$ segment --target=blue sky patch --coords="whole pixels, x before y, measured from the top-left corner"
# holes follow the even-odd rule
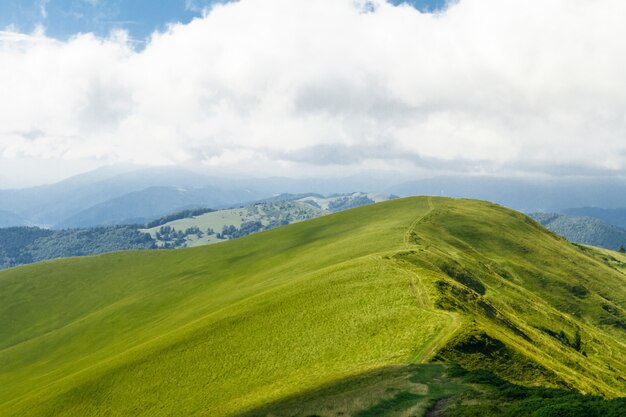
[[[215,3],[224,2],[223,0],[1,0],[0,5],[0,29],[10,29],[24,33],[31,33],[38,26],[43,26],[47,35],[51,37],[64,40],[78,33],[92,32],[98,36],[108,36],[114,29],[126,29],[132,38],[140,42],[146,39],[154,30],[163,30],[169,23],[176,22],[186,23],[201,15],[203,9]],[[424,12],[432,12],[445,8],[446,0],[390,0],[394,4],[409,4]]]

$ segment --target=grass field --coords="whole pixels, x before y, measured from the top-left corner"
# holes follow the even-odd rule
[[[611,397],[626,396],[626,342],[626,279],[622,255],[570,244],[519,213],[485,202],[424,197],[396,200],[359,208],[213,245],[174,251],[127,252],[46,262],[0,272],[0,416],[196,415],[226,416],[250,413],[279,416],[291,398],[309,406],[301,412],[326,416],[319,395],[335,395],[333,404],[349,415],[377,415],[375,407],[382,401],[402,402],[397,415],[420,415],[438,398],[467,392],[467,384],[447,378],[441,367],[413,367],[433,360],[459,364],[469,370],[486,369],[509,381],[527,386],[560,387]]]

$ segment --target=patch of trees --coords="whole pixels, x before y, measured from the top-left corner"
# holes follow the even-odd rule
[[[164,242],[162,247],[167,248],[174,248],[184,246],[186,242],[186,234],[182,231],[177,230],[169,226],[162,226],[156,233],[156,240]]]
[[[204,214],[215,211],[214,209],[206,208],[202,208],[198,209],[193,209],[185,210],[170,214],[162,217],[158,219],[152,221],[146,224],[146,228],[152,228],[156,227],[161,226],[172,221],[198,216]]]
[[[342,197],[332,201],[329,203],[328,208],[329,210],[334,212],[346,210],[352,208],[374,203],[375,202],[366,196],[362,196],[354,197],[349,196],[345,197]]]
[[[221,233],[216,234],[218,239],[233,239],[249,235],[250,234],[264,230],[265,230],[265,226],[259,221],[248,221],[242,223],[240,228],[238,228],[233,225],[224,226]]]
[[[26,248],[38,239],[49,236],[55,232],[46,229],[42,229],[35,227],[11,227],[0,229],[0,269],[34,262],[32,255]]]
[[[199,227],[195,226],[194,226],[187,228],[185,231],[185,235],[188,236],[194,235],[200,238],[204,236],[204,232],[201,231]]]
[[[161,226],[156,233],[156,239],[162,243],[162,248],[178,248],[186,246],[188,236],[195,236],[198,238],[202,238],[205,232],[203,232],[198,226],[192,226],[184,230],[177,230],[170,226]],[[211,229],[207,229],[207,234],[215,233]]]
[[[466,383],[487,385],[495,389],[475,391],[471,393],[471,402],[467,402],[465,397],[461,396],[457,402],[454,398],[450,401],[446,410],[446,416],[455,417],[465,417],[481,415],[485,417],[496,416],[573,417],[622,417],[626,408],[626,398],[618,398],[608,400],[598,396],[586,395],[574,390],[539,387],[527,387],[511,383],[486,370],[478,370],[468,371],[455,364],[448,370],[448,376],[462,379]]]
[[[54,231],[35,227],[20,227],[0,229],[0,269],[46,260],[66,257],[98,254],[108,252],[135,249],[152,249],[156,247],[155,242],[149,234],[138,232],[136,226],[123,225],[82,229],[71,229]]]
[[[282,226],[287,225],[290,223],[289,220],[285,219],[274,219],[270,221],[266,227],[266,231],[267,230],[275,228]]]
[[[554,338],[563,344],[572,348],[578,351],[581,351],[582,345],[582,341],[580,331],[576,329],[574,336],[571,340],[563,330],[557,332],[547,328],[543,327],[538,327],[538,329]]]

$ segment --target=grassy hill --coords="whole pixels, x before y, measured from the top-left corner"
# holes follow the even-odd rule
[[[366,206],[213,245],[174,251],[135,251],[47,262],[0,271],[0,416],[190,415],[217,416],[403,415],[445,411],[451,414],[479,410],[477,415],[501,415],[507,401],[485,401],[491,411],[480,410],[475,398],[493,393],[532,402],[533,397],[568,398],[565,389],[612,398],[626,395],[626,295],[625,256],[573,245],[521,214],[486,202],[437,198],[409,198]],[[472,379],[438,365],[418,365],[433,361],[458,364],[479,378]],[[486,381],[496,388],[475,389]],[[576,402],[597,401],[582,395]]]
[[[145,229],[140,229],[140,233],[148,233],[156,242],[159,247],[175,248],[180,247],[191,247],[220,242],[226,240],[277,227],[314,218],[360,206],[390,200],[398,197],[389,194],[356,192],[348,194],[337,194],[326,196],[315,194],[304,194],[298,195],[284,194],[269,199],[235,208],[218,210],[207,210],[197,215],[191,210],[170,215],[149,223]],[[170,218],[175,216],[175,220],[165,221]]]
[[[532,213],[531,217],[549,229],[573,242],[615,250],[626,244],[626,230],[598,219],[590,217],[583,217],[552,213]]]
[[[250,205],[235,208],[213,211],[194,216],[178,219],[149,228],[138,230],[142,233],[148,233],[161,246],[177,247],[184,246],[191,247],[221,242],[234,236],[223,234],[224,229],[230,227],[250,233],[322,216],[330,212],[299,201],[277,201]],[[245,230],[246,225],[253,226],[254,230]],[[186,233],[192,229],[197,229],[195,233]]]

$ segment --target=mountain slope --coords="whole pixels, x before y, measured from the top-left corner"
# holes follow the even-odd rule
[[[0,228],[20,226],[24,226],[26,223],[21,217],[13,213],[8,211],[0,210]]]
[[[128,252],[48,262],[0,272],[0,414],[25,416],[48,415],[230,415],[294,396],[340,380],[380,369],[439,359],[460,364],[469,369],[486,368],[511,381],[528,385],[559,386],[611,396],[626,395],[625,365],[626,305],[625,276],[619,270],[626,262],[620,255],[575,247],[521,214],[487,203],[465,200],[409,198],[367,206],[214,245],[175,251]]]
[[[616,250],[621,246],[626,244],[626,230],[592,217],[582,217],[551,213],[534,213],[529,215],[544,226],[572,242]]]

